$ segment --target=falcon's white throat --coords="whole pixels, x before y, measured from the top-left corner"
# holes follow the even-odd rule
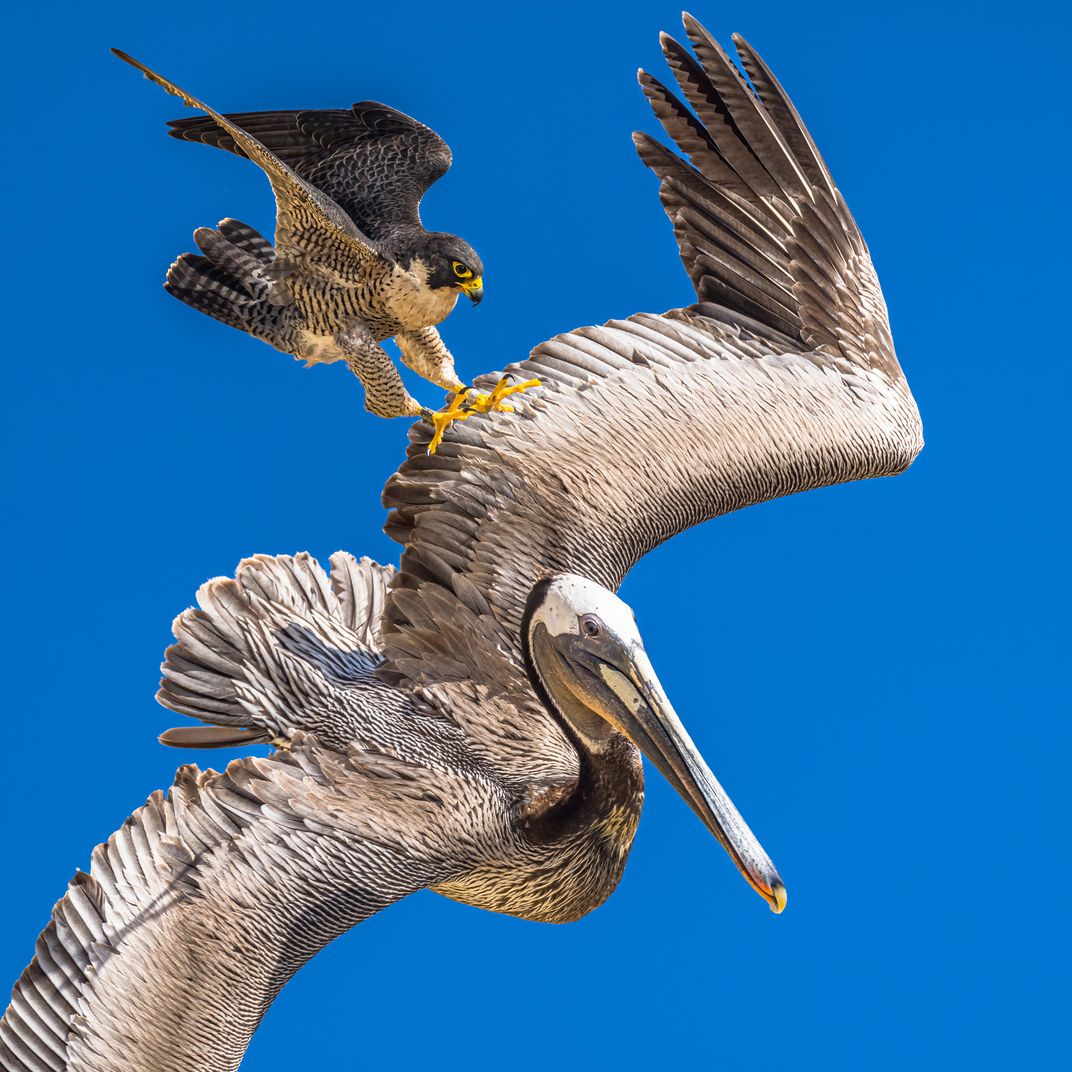
[[[439,324],[454,310],[460,292],[452,287],[431,288],[428,284],[429,271],[427,265],[418,257],[413,259],[408,270],[396,265],[389,276],[385,299],[387,310],[408,330]]]

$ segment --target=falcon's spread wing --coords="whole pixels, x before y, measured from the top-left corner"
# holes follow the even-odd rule
[[[702,27],[686,16],[685,25],[700,62],[667,37],[663,48],[694,113],[646,74],[640,77],[660,119],[689,162],[640,134],[639,152],[662,179],[661,192],[700,301],[662,315],[641,314],[560,336],[540,346],[513,371],[520,379],[538,377],[544,386],[517,399],[515,416],[474,417],[451,428],[435,456],[426,455],[427,429],[414,425],[408,459],[385,488],[389,533],[406,547],[385,613],[386,668],[401,677],[436,677],[436,655],[421,661],[406,637],[422,617],[471,616],[507,660],[520,667],[518,633],[526,597],[539,576],[548,569],[580,572],[614,589],[642,554],[691,525],[763,500],[849,480],[898,473],[909,466],[922,444],[918,412],[894,355],[882,297],[862,238],[800,119],[777,83],[747,45],[739,45],[762,102]]]
[[[171,95],[177,96],[188,106],[205,112],[267,175],[277,201],[276,241],[281,253],[310,251],[337,264],[353,259],[368,260],[380,257],[369,240],[332,198],[301,177],[268,148],[240,127],[199,100],[120,50],[111,49],[117,57],[137,69]]]
[[[403,113],[380,103],[366,101],[354,104],[350,109],[235,113],[224,117],[258,140],[300,176],[338,203],[367,237],[378,240],[395,224],[420,226],[419,205],[426,190],[449,169],[452,154],[443,140],[432,130]],[[242,156],[248,155],[237,140],[210,118],[192,117],[169,122],[172,137],[219,147]]]

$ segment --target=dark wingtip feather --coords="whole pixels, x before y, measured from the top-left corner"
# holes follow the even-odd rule
[[[192,137],[189,132],[189,128],[191,124],[189,119],[181,118],[166,121],[168,135],[178,140],[191,141],[196,141],[200,140],[195,133]],[[201,117],[193,117],[195,123],[200,123]],[[218,129],[217,125],[213,124]]]
[[[654,159],[665,160],[669,155],[679,162],[680,158],[650,134],[643,131],[634,131],[632,136],[635,147],[645,163],[649,162],[646,157],[650,156]]]
[[[653,171],[660,180],[665,180],[670,173],[677,171],[689,172],[693,169],[674,152],[657,139],[645,132],[638,131],[633,134],[634,145],[642,162]]]
[[[686,11],[682,13],[682,22],[687,34],[691,35],[692,33],[699,32],[704,34],[708,34],[708,32],[701,22],[689,12]]]

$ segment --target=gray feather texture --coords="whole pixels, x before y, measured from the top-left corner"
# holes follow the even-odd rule
[[[335,935],[410,892],[426,887],[469,904],[532,919],[568,922],[602,903],[620,879],[640,814],[644,783],[636,749],[619,733],[596,765],[537,694],[523,659],[521,622],[532,587],[549,570],[576,572],[614,590],[640,556],[677,532],[719,514],[796,491],[904,471],[922,445],[919,416],[893,350],[885,308],[864,241],[792,104],[751,48],[738,42],[750,87],[701,26],[685,18],[695,57],[667,38],[663,46],[686,104],[645,74],[641,83],[677,152],[638,135],[639,152],[656,174],[698,302],[662,315],[642,314],[562,335],[539,346],[515,371],[542,379],[542,390],[517,399],[514,417],[476,415],[450,428],[437,455],[425,454],[429,430],[415,424],[407,459],[385,488],[389,533],[404,546],[399,571],[337,553],[327,574],[309,555],[249,558],[231,579],[210,580],[176,622],[158,698],[203,726],[167,731],[167,743],[278,742],[273,757],[236,759],[221,773],[182,767],[167,795],[158,793],[94,854],[91,875],[77,874],[41,937],[0,1024],[0,1066],[12,1070],[233,1070],[267,1006],[291,973]],[[230,223],[218,233],[236,248],[221,255],[255,275],[270,254],[257,235]],[[310,130],[288,142],[262,130],[304,191]],[[256,154],[225,122],[225,137],[193,124],[175,129]],[[268,264],[263,286],[279,282]]]
[[[635,561],[664,540],[694,524],[760,501],[840,482],[902,472],[922,447],[920,418],[894,353],[884,300],[864,240],[788,98],[747,45],[739,46],[774,106],[769,112],[705,29],[687,15],[684,23],[701,63],[664,35],[664,51],[695,114],[643,71],[639,80],[667,132],[688,160],[641,133],[635,137],[639,153],[661,180],[660,193],[699,299],[693,306],[579,329],[542,344],[509,372],[544,383],[541,392],[517,400],[518,420],[493,421],[477,416],[452,429],[435,457],[424,457],[425,429],[414,425],[408,460],[387,484],[384,503],[392,510],[386,530],[405,548],[394,589],[416,593],[403,601],[394,595],[387,609],[386,650],[389,667],[415,608],[435,590],[479,617],[497,644],[514,649],[525,596],[546,569],[579,572],[615,590]]]

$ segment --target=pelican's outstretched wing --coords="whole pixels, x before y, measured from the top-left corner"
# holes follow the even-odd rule
[[[286,980],[320,948],[353,925],[416,890],[447,883],[466,872],[507,825],[508,798],[474,758],[453,722],[374,677],[386,570],[340,553],[334,556],[330,580],[308,555],[247,559],[233,580],[212,580],[200,592],[203,610],[185,612],[175,622],[176,643],[168,652],[160,698],[165,705],[222,726],[168,732],[169,743],[213,745],[286,737],[288,748],[269,758],[236,759],[221,773],[182,766],[168,794],[157,792],[93,853],[91,872],[76,874],[45,928],[0,1023],[0,1067],[11,1072],[57,1072],[69,1068],[132,1072],[149,1070],[235,1068],[259,1020]],[[465,801],[470,809],[463,828],[443,801]]]
[[[280,251],[314,249],[323,257],[334,253],[337,259],[355,258],[368,261],[380,256],[343,209],[329,196],[299,175],[263,144],[236,124],[178,86],[119,49],[112,49],[113,54],[139,71],[170,94],[179,98],[186,106],[203,111],[264,171],[271,184],[277,203],[276,238]]]
[[[348,757],[298,738],[293,751],[268,760],[249,757],[232,762],[223,773],[181,767],[167,796],[157,792],[93,853],[91,873],[77,872],[37,942],[35,956],[18,980],[0,1024],[0,1067],[10,1072],[57,1072],[74,1068],[122,1072],[237,1068],[253,1030],[286,980],[319,949],[352,926],[402,897],[457,874],[457,846],[442,828],[443,810],[428,802],[437,775],[414,781],[411,769],[395,758],[357,753]]]
[[[408,635],[421,619],[469,620],[517,665],[519,621],[531,586],[548,569],[580,572],[614,589],[639,557],[677,532],[711,517],[771,498],[848,480],[899,473],[910,464],[922,445],[919,415],[894,354],[883,301],[865,244],[810,137],[781,88],[747,44],[737,42],[761,101],[703,28],[686,15],[685,25],[699,61],[667,37],[664,51],[693,112],[645,73],[640,80],[667,132],[690,163],[642,134],[636,137],[640,154],[662,179],[661,194],[699,298],[698,304],[661,315],[643,314],[566,334],[541,345],[512,372],[524,379],[539,377],[544,386],[518,399],[515,416],[478,416],[453,426],[435,456],[426,455],[427,429],[415,425],[408,459],[385,488],[389,534],[406,546],[384,617],[387,669],[402,678],[434,680],[442,665],[431,652],[422,666]]]

